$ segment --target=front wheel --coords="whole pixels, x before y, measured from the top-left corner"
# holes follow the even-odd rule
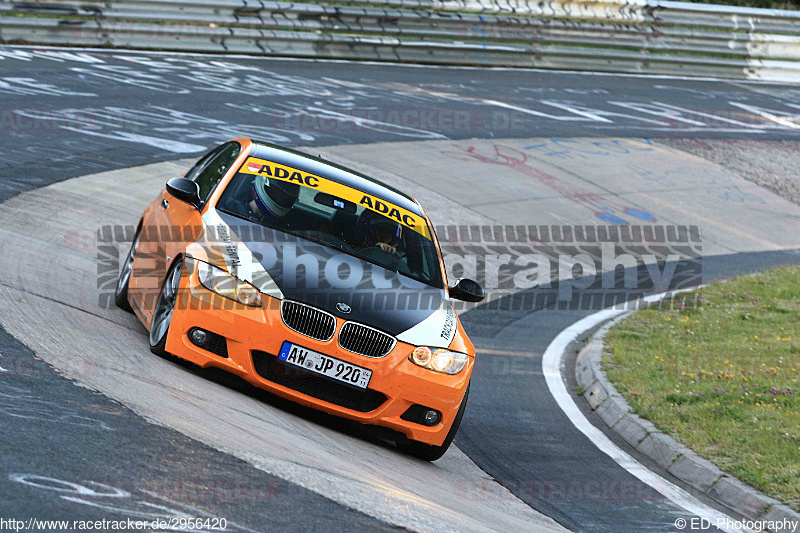
[[[115,302],[116,306],[126,311],[131,312],[133,311],[128,299],[128,294],[129,284],[135,256],[138,246],[140,238],[140,232],[137,232],[131,245],[131,247],[121,268],[115,291]]]
[[[469,392],[469,386],[468,386],[456,416],[450,429],[442,445],[438,446],[434,445],[430,445],[410,439],[404,436],[397,440],[396,445],[399,450],[413,456],[426,461],[435,461],[442,457],[451,444],[458,430],[465,411]]]
[[[179,293],[179,289],[182,272],[183,262],[179,259],[171,268],[166,277],[157,301],[154,311],[149,334],[150,348],[153,353],[161,357],[169,355],[165,348],[168,334],[169,327]]]

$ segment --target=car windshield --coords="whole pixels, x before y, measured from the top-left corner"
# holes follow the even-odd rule
[[[287,174],[280,171],[285,168],[290,172],[295,170],[278,165],[265,167],[253,164],[253,160],[270,165],[276,164],[249,158],[229,183],[216,206],[219,210],[247,220],[329,246],[431,286],[442,288],[442,280],[436,248],[432,240],[432,232],[422,217],[399,208],[386,208],[392,204],[333,181],[299,172]],[[286,180],[289,175],[299,176],[299,180]],[[277,168],[277,177],[268,177]],[[392,218],[379,213],[378,209],[389,214]]]

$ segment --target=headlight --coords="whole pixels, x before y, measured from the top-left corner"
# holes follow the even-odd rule
[[[207,289],[220,295],[248,306],[261,307],[262,303],[259,291],[254,286],[231,275],[227,272],[202,261],[198,261],[198,277],[201,284]]]
[[[425,346],[421,346],[414,349],[414,350],[408,358],[414,363],[422,367],[439,372],[447,374],[457,374],[463,370],[468,360],[468,356],[462,353],[454,352],[445,349],[437,348],[432,349]]]

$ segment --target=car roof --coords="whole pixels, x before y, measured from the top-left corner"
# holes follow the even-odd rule
[[[338,164],[300,151],[261,141],[253,140],[253,146],[250,155],[330,179],[352,188],[382,199],[422,216],[423,213],[418,203],[410,196],[380,181]]]

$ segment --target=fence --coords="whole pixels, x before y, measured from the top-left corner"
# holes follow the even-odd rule
[[[319,5],[255,0],[43,0],[31,2],[0,1],[0,40],[5,42],[276,55],[285,56],[503,67],[529,67],[790,81],[800,81],[800,12],[650,0],[539,1],[515,0],[327,0]]]

